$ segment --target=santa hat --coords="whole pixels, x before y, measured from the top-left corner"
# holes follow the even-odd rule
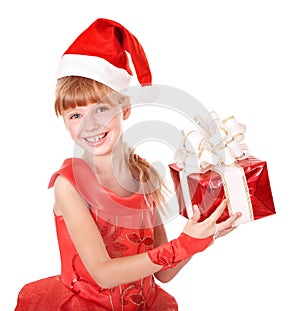
[[[58,78],[69,76],[80,76],[92,79],[105,84],[115,90],[121,90],[128,87],[131,79],[132,73],[126,51],[131,55],[131,59],[134,66],[137,77],[141,85],[151,85],[152,79],[151,73],[145,52],[135,36],[120,24],[111,20],[101,18],[97,20],[92,24],[81,34],[77,38],[66,51],[62,57],[59,65]]]

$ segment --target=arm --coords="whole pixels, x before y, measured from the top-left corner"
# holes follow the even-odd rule
[[[172,280],[191,258],[192,257],[189,258],[184,260],[179,263],[174,267],[166,270],[161,270],[155,273],[155,277],[161,282],[166,283]],[[164,225],[160,225],[156,227],[155,227],[154,231],[155,241],[154,248],[155,248],[167,242],[168,242],[167,235],[165,230]]]
[[[108,254],[100,232],[92,216],[86,203],[70,183],[64,178],[60,176],[56,179],[54,189],[55,201],[54,210],[57,215],[63,216],[66,225],[71,238],[78,253],[85,267],[97,284],[103,288],[110,288],[121,284],[135,281],[152,274],[161,269],[160,265],[154,264],[146,253],[125,257],[111,259]],[[134,270],[130,268],[134,266]]]
[[[58,177],[56,181],[54,190],[55,196],[55,204],[54,209],[56,214],[63,216],[71,238],[78,253],[87,270],[97,284],[103,288],[110,288],[118,285],[135,281],[155,273],[162,269],[177,265],[184,265],[183,259],[187,259],[195,253],[204,250],[207,246],[207,240],[211,241],[211,237],[215,231],[215,219],[216,215],[201,223],[197,223],[197,218],[200,214],[196,210],[194,217],[188,221],[183,232],[179,238],[158,247],[148,252],[131,256],[110,259],[101,235],[85,201],[81,197],[69,182],[64,177]],[[234,221],[238,216],[230,216],[229,220],[222,223],[222,230],[220,225],[220,231],[232,231],[231,227]],[[216,211],[221,214],[224,209],[226,204],[221,205]],[[206,241],[203,245],[202,241]]]
[[[200,212],[197,205],[193,205],[194,212],[193,216],[187,222],[183,231],[178,238],[153,249],[147,252],[151,260],[151,261],[162,266],[162,270],[170,269],[188,259],[193,255],[204,250],[213,243],[216,238],[223,236],[235,229],[235,221],[241,216],[240,212],[233,214],[225,221],[218,223],[217,222],[227,205],[227,201],[223,200],[213,213],[209,217],[200,223]]]

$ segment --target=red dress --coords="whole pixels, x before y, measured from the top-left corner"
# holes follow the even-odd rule
[[[75,248],[67,230],[63,217],[55,215],[56,228],[61,258],[61,275],[50,277],[27,284],[22,288],[18,296],[18,301],[15,311],[98,311],[103,310],[126,311],[140,311],[144,310],[159,311],[173,311],[178,310],[177,304],[174,298],[163,290],[156,284],[152,275],[138,281],[108,289],[103,289],[94,281],[85,268]],[[89,205],[91,213],[101,233],[107,250],[111,258],[133,255],[144,252],[153,248],[154,239],[153,234],[153,228],[154,214],[141,193],[137,193],[125,198],[120,197],[100,185],[91,169],[83,160],[76,158],[65,160],[61,168],[51,178],[49,187],[53,186],[58,174],[68,179]],[[101,205],[102,201],[106,203]],[[118,207],[118,213],[115,212]]]

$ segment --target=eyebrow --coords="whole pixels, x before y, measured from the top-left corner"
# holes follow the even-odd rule
[[[87,106],[78,106],[74,108],[72,108],[67,110],[66,113],[70,113],[76,111],[82,111],[86,110]]]
[[[94,104],[97,105],[107,105],[111,106],[111,104],[106,101],[99,100],[99,101]]]

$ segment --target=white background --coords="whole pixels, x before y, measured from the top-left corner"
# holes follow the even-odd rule
[[[0,50],[1,96],[1,206],[0,229],[1,254],[0,311],[9,311],[14,309],[18,292],[25,283],[60,273],[60,264],[52,213],[53,195],[47,188],[49,178],[66,157],[72,156],[73,146],[60,120],[54,115],[53,102],[58,60],[74,38],[98,17],[113,19],[124,25],[138,37],[148,56],[155,82],[177,87],[197,97],[208,110],[215,110],[224,118],[232,114],[247,127],[246,140],[252,155],[267,161],[277,215],[241,226],[230,235],[219,240],[204,253],[197,254],[172,282],[162,286],[175,296],[179,304],[179,310],[299,310],[300,253],[299,248],[299,157],[297,152],[299,129],[299,117],[295,111],[300,105],[300,48],[299,44],[300,12],[298,1],[285,0],[217,1],[48,1],[5,1],[0,10],[1,46]],[[178,235],[184,223],[180,217],[166,225],[170,238]]]

